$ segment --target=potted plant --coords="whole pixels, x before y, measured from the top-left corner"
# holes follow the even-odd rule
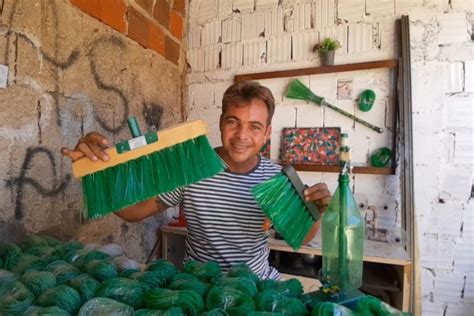
[[[321,59],[321,62],[323,66],[332,65],[334,65],[334,62],[335,50],[341,47],[340,43],[336,40],[329,37],[325,37],[323,41],[318,44],[314,45],[313,52],[314,52],[318,51],[320,55]]]

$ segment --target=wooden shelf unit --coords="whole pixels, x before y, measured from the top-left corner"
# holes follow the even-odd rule
[[[352,172],[352,173],[357,174],[365,174],[388,175],[395,175],[395,169],[390,167],[386,167],[378,168],[380,167],[362,166],[354,166]],[[297,164],[292,166],[298,171],[321,172],[329,172],[336,173],[340,172],[341,167],[335,166],[327,166],[313,165],[301,164]]]
[[[331,73],[357,71],[384,68],[394,69],[395,76],[395,80],[398,80],[398,71],[399,63],[398,59],[388,59],[384,60],[356,63],[328,66],[315,67],[268,72],[264,72],[245,74],[239,74],[234,77],[234,81],[247,80],[256,80],[271,79],[289,77],[296,77]],[[360,167],[353,167],[352,173],[357,174],[394,175],[396,170],[396,134],[394,131],[393,135],[391,148],[392,152],[391,166],[380,168],[368,166]],[[339,172],[340,168],[336,166],[299,165],[294,165],[295,169],[299,171],[328,172]],[[394,83],[394,93],[393,126],[396,127],[397,119],[396,113],[398,109],[397,87]]]
[[[385,60],[367,62],[346,64],[330,66],[326,66],[306,68],[279,71],[265,72],[246,74],[239,74],[234,77],[234,81],[247,80],[255,80],[270,79],[288,77],[296,77],[308,75],[314,75],[332,73],[365,70],[383,68],[394,68],[398,67],[398,59],[389,59]]]

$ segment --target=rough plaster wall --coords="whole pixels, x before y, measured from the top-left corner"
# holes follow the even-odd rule
[[[186,83],[189,118],[203,118],[210,122],[211,140],[215,146],[220,144],[218,125],[222,95],[237,74],[317,66],[320,60],[311,52],[312,46],[327,35],[338,38],[342,45],[336,56],[336,63],[343,63],[396,58],[395,20],[402,15],[413,15],[411,27],[412,38],[415,156],[415,198],[422,261],[423,315],[472,315],[474,299],[473,216],[472,195],[473,159],[473,109],[472,96],[474,84],[472,29],[473,17],[473,2],[460,0],[397,0],[375,1],[330,0],[308,1],[243,0],[235,1],[198,0],[190,2],[189,8],[187,61],[190,67]],[[366,163],[369,153],[379,146],[389,145],[391,130],[390,103],[393,83],[387,70],[367,71],[302,77],[313,90],[342,107],[386,128],[384,135],[378,135],[335,114],[301,102],[285,99],[283,94],[290,79],[263,80],[276,96],[277,107],[273,122],[272,159],[278,160],[279,133],[282,127],[305,126],[340,126],[349,133],[356,163]],[[398,204],[400,199],[398,176],[355,175],[353,184],[357,199],[366,206],[373,206],[377,211],[379,228],[395,228],[399,223],[400,217]],[[363,87],[371,87],[377,94],[377,103],[370,113],[362,113],[355,108],[355,100],[338,100],[336,94],[336,82],[338,78],[353,78],[355,98]],[[336,186],[336,175],[329,173],[300,173],[306,183],[327,182],[333,191]]]
[[[128,255],[137,260],[142,260],[154,241],[158,219],[151,219],[141,223],[129,224],[112,215],[97,221],[81,221],[80,211],[82,206],[79,182],[71,177],[71,162],[61,157],[60,150],[62,146],[73,146],[79,138],[89,131],[96,130],[106,134],[112,141],[129,138],[126,123],[127,116],[136,115],[144,130],[149,123],[159,128],[174,124],[181,119],[181,100],[182,80],[178,68],[153,51],[148,50],[70,5],[66,0],[49,1],[10,0],[0,2],[0,63],[9,66],[8,88],[0,90],[0,178],[0,241],[17,241],[23,234],[45,232],[61,238],[100,243],[115,242],[122,245]]]
[[[418,235],[420,248],[423,304],[423,315],[472,315],[474,310],[474,225],[473,187],[474,171],[474,84],[472,80],[474,72],[474,3],[470,1],[451,1],[451,6],[440,7],[420,6],[410,11],[411,51],[412,57],[413,113],[414,136],[415,194],[416,218],[419,231]]]

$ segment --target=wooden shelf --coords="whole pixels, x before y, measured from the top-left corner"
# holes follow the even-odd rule
[[[327,66],[287,70],[280,71],[266,72],[236,75],[234,78],[235,81],[244,80],[255,80],[288,77],[296,77],[300,76],[321,74],[341,72],[355,71],[372,69],[383,68],[394,68],[398,66],[398,59],[390,59],[384,60],[367,62]]]
[[[360,166],[361,167],[354,166],[352,172],[352,173],[357,174],[365,174],[388,175],[395,175],[395,168],[387,167],[374,167],[368,166],[364,167]],[[337,166],[325,166],[313,165],[297,164],[292,166],[298,171],[322,172],[327,172],[336,173],[340,172],[341,167]]]

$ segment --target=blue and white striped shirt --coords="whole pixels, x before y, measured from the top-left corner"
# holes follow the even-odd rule
[[[261,279],[280,279],[280,274],[276,269],[270,266],[268,261],[269,249],[267,244],[269,233],[262,230],[264,215],[250,192],[251,188],[280,172],[281,167],[262,157],[254,170],[245,174],[240,174],[224,171],[215,176],[159,196],[168,206],[182,204],[187,223],[188,234],[186,240],[186,260],[195,260],[203,262],[212,261],[219,263],[224,271],[238,263],[246,263]]]

